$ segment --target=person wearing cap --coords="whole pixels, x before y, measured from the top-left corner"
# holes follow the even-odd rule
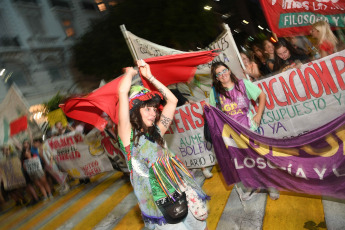
[[[141,60],[137,62],[141,75],[160,91],[151,91],[141,86],[135,86],[131,87],[132,79],[138,72],[132,67],[127,67],[119,88],[119,112],[118,132],[120,147],[126,158],[130,175],[130,180],[137,198],[143,219],[147,228],[152,229],[193,229],[198,230],[207,229],[206,222],[207,213],[206,200],[208,197],[203,191],[190,174],[188,170],[178,158],[166,147],[163,137],[172,122],[178,100],[171,91],[155,78],[151,73],[149,65]],[[184,204],[188,202],[188,208],[178,207],[177,211],[184,211],[181,217],[171,214],[169,208],[164,208],[161,204],[167,204],[166,201],[173,205]],[[163,108],[163,97],[165,104]]]

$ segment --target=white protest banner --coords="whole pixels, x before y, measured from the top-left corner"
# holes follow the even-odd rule
[[[39,158],[37,157],[32,157],[34,158],[27,159],[24,161],[24,165],[25,169],[29,175],[34,175],[38,173],[43,171],[41,163]]]
[[[22,170],[21,162],[19,158],[17,157],[12,157],[8,159],[2,159],[0,162],[0,181],[2,181],[5,190],[10,190],[18,188],[25,187],[26,183]]]
[[[345,113],[345,51],[341,51],[321,59],[305,64],[299,69],[292,69],[263,80],[255,82],[266,94],[266,107],[264,111],[259,129],[260,133],[267,137],[286,138],[297,136],[317,128],[331,121],[341,115]]]
[[[211,62],[203,65],[198,66],[196,73],[196,78],[186,86],[186,84],[178,84],[179,90],[184,93],[190,93],[192,97],[187,97],[193,101],[197,101],[208,97],[208,93],[211,87],[212,79],[210,76],[210,68],[213,62],[221,61],[228,65],[233,73],[239,78],[246,78],[243,73],[243,70],[241,66],[241,58],[239,58],[239,52],[234,41],[230,28],[225,24],[223,24],[224,30],[217,39],[205,48],[205,50],[220,49],[221,53]],[[126,30],[124,26],[121,28],[128,43],[129,48],[135,59],[144,59],[154,57],[182,53],[186,53],[184,52],[159,45],[141,38]]]
[[[216,164],[216,159],[213,150],[212,144],[204,140],[204,130],[203,107],[206,101],[202,101],[197,103],[187,104],[176,109],[172,125],[171,125],[169,130],[166,132],[164,137],[170,150],[175,153],[188,168],[200,168],[210,166]]]
[[[51,138],[45,141],[45,146],[47,147],[48,151],[52,151],[54,158],[56,162],[63,170],[68,172],[71,176],[77,178],[81,178],[93,176],[100,173],[114,170],[106,154],[104,149],[101,144],[102,137],[100,133],[97,129],[94,129],[86,135],[84,135],[78,132],[73,132]]]
[[[41,135],[42,132],[34,120],[30,118],[29,110],[29,106],[22,94],[16,85],[12,84],[11,88],[7,92],[6,96],[0,105],[0,145],[9,143],[13,143],[14,141],[19,142],[16,144],[20,144],[26,139],[31,139],[33,133],[37,136]],[[10,123],[15,120],[23,116],[26,115],[28,119],[28,127],[27,131],[18,133],[10,138]]]

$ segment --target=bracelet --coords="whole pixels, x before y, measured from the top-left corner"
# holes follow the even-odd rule
[[[152,75],[151,75],[150,79],[147,80],[150,82],[154,81],[152,80],[156,78]]]

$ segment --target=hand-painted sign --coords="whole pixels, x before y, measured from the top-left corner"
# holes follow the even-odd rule
[[[345,27],[345,2],[342,0],[260,0],[266,19],[272,31],[277,34],[278,37],[286,37],[300,35],[309,35],[310,25],[321,20],[327,21],[332,27]]]

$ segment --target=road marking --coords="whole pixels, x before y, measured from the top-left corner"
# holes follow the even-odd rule
[[[317,225],[320,223],[325,221],[323,208],[321,196],[304,195],[300,194],[285,192],[280,192],[280,196],[279,199],[274,201],[267,197],[267,201],[263,225],[263,230],[273,230],[277,229],[282,230],[299,229],[303,229],[313,222]]]

